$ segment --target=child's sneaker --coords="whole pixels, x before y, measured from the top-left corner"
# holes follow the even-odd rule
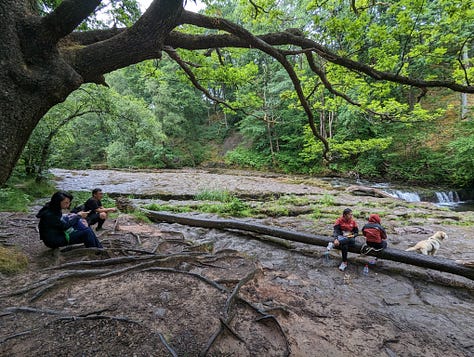
[[[345,262],[341,262],[340,267],[339,265],[339,270],[344,271],[345,271],[347,267],[347,263]]]

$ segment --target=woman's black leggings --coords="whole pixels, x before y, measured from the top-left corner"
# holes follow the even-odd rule
[[[355,244],[355,239],[353,238],[349,238],[342,236],[338,236],[337,239],[339,242],[339,246],[337,247],[341,250],[342,254],[342,260],[343,262],[347,262],[348,250],[350,246],[354,246]]]

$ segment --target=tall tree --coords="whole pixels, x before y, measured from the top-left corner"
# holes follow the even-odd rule
[[[474,86],[470,85],[471,74],[454,67],[452,63],[437,75],[430,74],[423,76],[406,69],[412,64],[406,60],[406,51],[404,47],[399,51],[403,66],[394,68],[371,62],[371,58],[354,56],[344,51],[337,51],[338,38],[325,38],[319,43],[316,39],[318,34],[311,30],[306,37],[303,31],[292,29],[259,35],[254,34],[235,23],[220,17],[211,17],[184,11],[182,0],[154,0],[145,13],[127,27],[121,28],[112,23],[110,28],[88,31],[79,31],[83,22],[94,13],[102,1],[90,0],[40,1],[41,7],[33,0],[1,0],[0,5],[0,113],[0,157],[2,161],[0,168],[0,186],[6,182],[30,135],[40,119],[54,105],[65,100],[68,95],[85,82],[104,83],[103,74],[147,59],[160,58],[163,50],[172,55],[175,49],[195,50],[226,47],[236,47],[257,49],[274,58],[287,71],[301,105],[309,121],[313,134],[321,140],[324,146],[323,155],[328,149],[328,143],[320,134],[314,122],[314,116],[297,73],[286,57],[295,54],[294,49],[342,67],[374,81],[387,81],[421,88],[444,87],[455,91],[474,93]],[[266,15],[266,6],[274,6],[274,1],[254,1],[248,3],[257,15]],[[186,34],[179,26],[184,24],[214,30],[196,34]],[[452,6],[449,10],[456,15],[469,13],[461,20],[472,21],[472,9]],[[372,12],[380,4],[364,1],[364,7],[353,9],[357,16],[362,13]],[[324,72],[314,66],[314,75],[320,77],[326,88],[332,88]],[[394,17],[403,13],[406,3],[395,7]],[[356,2],[343,1],[339,5],[347,7]],[[291,45],[292,51],[281,49],[280,45]],[[413,29],[421,22],[411,20]],[[391,11],[391,2],[384,5]],[[313,1],[313,10],[319,6]],[[436,16],[444,15],[440,11]]]

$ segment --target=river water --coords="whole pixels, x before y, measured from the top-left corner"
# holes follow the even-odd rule
[[[356,180],[336,178],[327,178],[323,179],[329,182],[335,187],[346,187],[349,185],[358,185],[377,188],[385,192],[408,202],[431,202],[442,207],[446,207],[455,211],[474,211],[474,189],[459,189],[455,190],[444,187],[425,187],[409,186],[380,182],[373,182],[365,180]]]
[[[100,186],[106,192],[120,194],[148,196],[171,195],[191,197],[204,190],[225,190],[236,193],[242,192],[258,194],[303,194],[320,193],[320,190],[315,189],[312,185],[280,183],[276,186],[272,184],[272,179],[285,176],[273,174],[258,174],[227,170],[220,173],[194,169],[147,171],[87,170],[74,170],[54,169],[50,171],[61,183],[61,187],[67,190],[78,191],[90,191],[93,187]],[[455,211],[474,211],[474,191],[466,190],[451,190],[443,188],[410,187],[385,183],[378,183],[362,180],[355,180],[336,178],[320,178],[321,182],[326,182],[335,188],[346,187],[352,185],[361,185],[380,189],[396,197],[409,202],[431,202],[443,207],[447,207]]]

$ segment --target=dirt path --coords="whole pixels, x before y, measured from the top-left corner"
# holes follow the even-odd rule
[[[291,250],[253,239],[244,233],[203,229],[166,224],[153,225],[139,224],[130,216],[121,214],[116,222],[107,222],[107,229],[100,237],[106,248],[105,253],[77,249],[54,255],[39,242],[34,214],[1,213],[0,231],[4,244],[15,244],[30,258],[28,271],[14,275],[1,275],[0,310],[0,355],[11,356],[37,355],[97,356],[195,356],[206,353],[210,356],[411,356],[471,356],[474,352],[472,340],[473,283],[465,279],[385,261],[370,271],[369,276],[360,274],[366,257],[350,256],[349,270],[344,273],[337,270],[339,255],[334,251],[329,261],[323,258],[321,248],[294,244]],[[456,214],[419,205],[412,206],[391,206],[392,218],[385,216],[392,242],[402,248],[438,229],[447,231],[451,239],[439,254],[448,257],[455,257],[473,251],[472,226],[452,223],[463,221]],[[330,192],[335,198],[332,207],[320,207],[338,212],[346,205],[356,206],[361,215],[375,208],[376,199],[355,197],[340,191],[325,191],[323,187],[284,179],[282,187],[280,178],[260,178],[259,184],[284,192],[309,191],[315,199]],[[330,232],[331,220],[323,217],[317,220],[305,215],[296,217],[266,217],[258,221],[306,231]],[[431,210],[437,218],[422,218],[424,210]],[[213,177],[213,185],[227,179]],[[176,187],[183,177],[174,174]],[[240,191],[247,178],[240,176]],[[404,214],[408,223],[399,224]],[[100,181],[93,181],[92,186],[102,185]],[[449,281],[458,287],[445,286]]]

